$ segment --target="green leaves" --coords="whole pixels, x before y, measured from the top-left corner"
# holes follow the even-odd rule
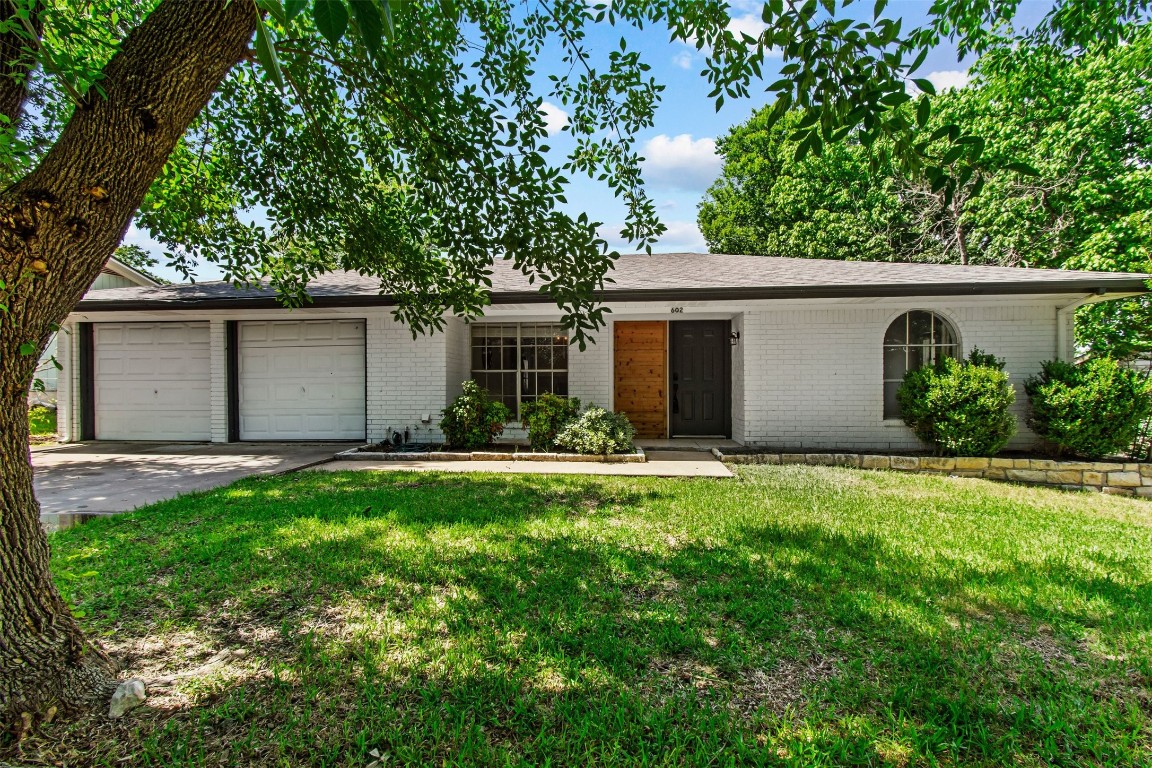
[[[285,0],[284,5],[286,18],[288,22],[292,21],[309,6],[309,0]]]
[[[931,115],[931,103],[927,95],[923,95],[919,100],[916,108],[917,128],[925,128]]]
[[[374,58],[379,55],[382,38],[384,34],[384,25],[381,18],[381,13],[374,0],[350,0],[350,8],[359,30],[360,36],[370,53]],[[384,5],[387,16],[389,35],[391,35],[392,22],[388,4],[386,1]]]
[[[255,50],[259,61],[271,80],[282,92],[285,88],[285,81],[271,37],[271,33],[261,18],[256,25],[255,44]]]
[[[347,30],[349,19],[349,12],[342,0],[314,0],[313,11],[313,19],[317,29],[334,47],[344,36]]]

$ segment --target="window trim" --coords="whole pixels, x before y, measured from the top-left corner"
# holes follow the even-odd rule
[[[940,310],[915,307],[900,312],[890,318],[884,326],[880,344],[881,348],[880,362],[881,368],[881,378],[880,399],[882,423],[886,425],[904,425],[903,419],[899,412],[890,415],[886,411],[886,402],[885,391],[889,382],[903,382],[903,375],[898,379],[888,379],[885,369],[885,354],[889,348],[902,348],[905,352],[905,376],[908,370],[908,352],[914,346],[918,348],[930,347],[933,351],[932,360],[938,359],[938,350],[942,348],[950,348],[954,350],[954,358],[960,358],[963,348],[961,336],[956,321]],[[936,339],[936,324],[939,319],[950,332],[955,340],[949,344],[939,343],[935,341],[927,345],[913,345],[908,342],[910,327],[910,316],[914,313],[926,313],[932,317],[932,338]],[[887,344],[887,337],[893,325],[900,319],[905,319],[905,341],[901,344]]]
[[[547,373],[552,374],[563,373],[566,381],[570,372],[570,357],[566,354],[564,368],[555,367],[545,368],[536,367],[530,368],[523,367],[523,331],[526,326],[538,327],[545,326],[561,331],[569,341],[566,347],[571,346],[570,337],[561,323],[546,321],[494,321],[469,324],[469,374],[473,381],[478,373],[499,374],[513,374],[515,382],[515,408],[510,409],[512,413],[512,421],[520,421],[523,402],[523,374],[531,374]],[[491,369],[477,369],[472,366],[472,353],[475,348],[475,333],[477,329],[486,329],[492,327],[515,327],[516,369],[497,368]],[[503,361],[501,354],[501,366]]]

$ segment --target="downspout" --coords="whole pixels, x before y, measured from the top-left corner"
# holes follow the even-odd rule
[[[1069,332],[1071,316],[1077,309],[1083,306],[1117,298],[1122,296],[1107,296],[1105,289],[1099,288],[1095,293],[1085,296],[1057,309],[1056,314],[1056,351],[1055,358],[1064,361],[1070,361],[1075,355],[1070,343]]]

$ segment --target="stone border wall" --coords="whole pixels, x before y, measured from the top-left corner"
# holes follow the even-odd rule
[[[845,453],[741,453],[725,454],[721,449],[713,448],[712,453],[723,462],[731,464],[800,464],[818,466],[834,466],[889,470],[979,478],[1056,487],[1070,490],[1089,489],[1111,494],[1152,498],[1152,463],[1089,462],[1031,459],[959,457],[951,458],[920,456]]]
[[[647,463],[647,456],[639,446],[634,453],[598,455],[519,451],[515,445],[502,450],[498,447],[493,450],[464,452],[442,451],[418,452],[381,452],[363,451],[358,448],[340,452],[335,455],[336,460],[386,461],[402,462],[409,461],[494,461],[579,462],[628,463]]]

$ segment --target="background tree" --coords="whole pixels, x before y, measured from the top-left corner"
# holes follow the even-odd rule
[[[152,271],[159,263],[158,259],[141,246],[133,244],[122,245],[116,249],[113,255],[117,260],[160,283],[168,283],[169,281],[157,275]]]
[[[791,129],[803,119],[794,113],[768,129],[766,108],[718,142],[725,168],[699,207],[699,224],[713,251],[868,260],[940,261],[956,263],[1151,272],[1152,210],[1152,121],[1152,28],[1135,25],[1127,30],[1125,46],[1112,47],[1107,41],[1070,51],[1047,42],[1020,44],[1014,40],[991,40],[974,69],[970,85],[932,96],[924,116],[919,103],[900,107],[917,125],[923,152],[936,161],[927,171],[889,162],[892,151],[883,139],[869,151],[850,133],[844,144],[817,157],[800,153],[803,137]],[[1125,356],[1152,349],[1152,302],[1143,297],[1087,307],[1078,312],[1078,341],[1093,352]],[[954,181],[949,186],[937,183],[941,169]]]
[[[889,261],[932,260],[936,252],[924,252],[912,247],[915,237],[911,225],[911,210],[897,192],[901,183],[890,162],[883,162],[877,171],[871,167],[870,152],[851,136],[841,143],[827,147],[819,154],[797,159],[797,141],[791,138],[804,116],[794,110],[770,125],[770,110],[762,110],[716,143],[724,160],[723,172],[699,206],[698,223],[711,251],[791,257]]]
[[[883,138],[898,165],[924,164],[906,118],[893,108],[905,102],[904,80],[944,36],[957,40],[962,51],[984,46],[985,29],[1013,13],[1015,2],[937,2],[931,24],[906,36],[879,3],[860,20],[839,16],[834,0],[765,4],[765,31],[756,37],[731,33],[724,2],[638,1],[591,9],[581,0],[414,3],[366,0],[8,0],[0,5],[0,168],[7,186],[0,196],[0,652],[0,720],[23,732],[37,720],[104,702],[114,679],[114,664],[80,630],[52,583],[28,459],[25,398],[37,357],[51,334],[90,285],[136,215],[170,246],[177,264],[195,256],[217,261],[232,280],[268,279],[289,303],[305,302],[308,278],[337,266],[375,275],[398,300],[397,316],[418,330],[438,327],[444,310],[472,316],[481,309],[492,255],[508,257],[556,300],[574,337],[581,341],[604,320],[594,296],[612,259],[588,218],[560,212],[567,173],[600,178],[629,208],[623,236],[644,248],[662,231],[640,177],[633,137],[648,126],[661,91],[636,50],[589,51],[585,35],[592,24],[665,25],[675,40],[691,41],[706,54],[705,73],[717,101],[747,96],[771,48],[783,56],[782,78],[769,86],[783,114],[793,107],[808,110],[802,143],[815,152],[857,128],[865,145]],[[1060,2],[1035,34],[1070,45],[1109,35],[1144,8],[1143,1],[1099,8],[1087,0]],[[550,164],[540,106],[545,94],[571,109],[576,148],[558,167]],[[538,88],[533,69],[547,44],[561,50],[567,73]]]

